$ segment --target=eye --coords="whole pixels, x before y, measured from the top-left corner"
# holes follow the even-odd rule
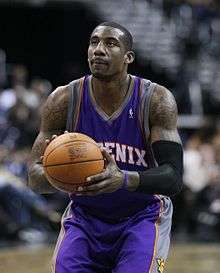
[[[98,44],[98,40],[96,39],[92,39],[94,40],[90,40],[90,45],[94,46]]]
[[[108,47],[112,47],[117,46],[116,42],[114,41],[109,41],[106,43]]]
[[[115,44],[115,43],[111,41],[111,42],[106,43],[109,45],[107,46],[114,46]]]

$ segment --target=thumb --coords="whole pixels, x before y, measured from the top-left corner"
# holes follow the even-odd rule
[[[111,163],[116,164],[114,158],[108,153],[106,149],[102,148],[101,149],[101,150],[103,157],[108,161],[106,162]]]

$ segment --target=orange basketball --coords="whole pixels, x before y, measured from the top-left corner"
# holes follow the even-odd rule
[[[43,158],[43,165],[45,174],[49,182],[56,188],[62,191],[69,192],[73,192],[78,186],[87,185],[90,183],[86,182],[86,177],[97,174],[103,171],[104,165],[104,160],[100,149],[95,141],[91,138],[83,134],[77,133],[67,133],[59,136],[49,143],[45,150]]]

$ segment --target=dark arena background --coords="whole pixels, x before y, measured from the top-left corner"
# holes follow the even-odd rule
[[[218,0],[126,0],[122,1],[110,0],[55,1],[39,0],[0,0],[0,273],[50,273],[50,260],[59,229],[60,216],[68,203],[68,197],[62,193],[41,196],[34,193],[27,187],[27,164],[29,160],[30,150],[39,128],[41,106],[51,92],[58,86],[63,85],[89,72],[87,62],[87,47],[90,33],[97,24],[104,21],[114,21],[127,27],[134,36],[134,47],[136,54],[136,59],[129,72],[162,84],[171,90],[177,101],[179,112],[178,126],[184,147],[184,186],[181,194],[173,198],[174,208],[172,239],[170,256],[163,272],[170,273],[220,273],[220,115],[220,5]]]

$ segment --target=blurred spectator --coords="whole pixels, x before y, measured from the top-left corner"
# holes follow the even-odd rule
[[[29,107],[22,101],[21,100],[17,100],[16,104],[12,107],[8,113],[8,121],[11,127],[15,128],[18,130],[19,134],[16,140],[16,146],[19,147],[30,146],[33,142],[39,128],[39,116]]]
[[[12,86],[21,86],[26,87],[28,79],[28,71],[26,67],[22,64],[17,64],[12,66],[11,75],[11,81]]]
[[[49,224],[55,224],[59,226],[60,216],[47,202],[44,198],[36,194],[26,187],[26,186],[22,179],[14,175],[5,164],[5,159],[1,155],[0,176],[0,223],[5,224],[0,226],[0,239],[8,239],[19,240],[30,243],[41,243],[48,240],[49,234],[52,234],[52,228]],[[0,147],[4,155],[9,154],[6,148]]]
[[[211,171],[214,161],[214,154],[213,147],[208,143],[204,144],[201,139],[200,135],[195,133],[195,134],[191,136],[186,144],[184,154],[184,182],[191,191],[195,193],[201,190],[209,181],[210,169]]]
[[[25,181],[27,181],[27,163],[29,158],[30,152],[30,146],[27,146],[21,149],[18,149],[10,151],[10,154],[4,159],[3,164],[6,169],[12,174],[19,178],[26,183]]]
[[[1,130],[0,135],[0,143],[5,145],[12,149],[28,146],[30,147],[33,143],[39,128],[39,124],[40,120],[39,115],[41,108],[46,97],[50,94],[52,87],[49,81],[43,79],[37,78],[31,80],[29,89],[27,81],[28,73],[27,69],[22,65],[17,65],[12,69],[11,78],[11,88],[4,89],[0,94],[0,126]]]
[[[52,87],[51,83],[48,80],[37,78],[31,80],[30,84],[29,93],[28,91],[27,96],[24,100],[24,101],[27,105],[33,109],[37,109],[51,92],[52,91]]]
[[[214,137],[209,136],[204,139],[199,132],[195,132],[188,140],[185,146],[184,159],[184,188],[180,196],[174,201],[177,205],[175,209],[177,215],[174,215],[174,219],[176,223],[176,232],[183,231],[191,239],[202,241],[220,241],[220,233],[219,229],[220,225],[220,158],[219,154],[220,150],[220,135],[215,133]],[[181,210],[181,216],[179,214]]]
[[[210,170],[209,175],[207,182],[208,182],[206,186],[197,194],[193,208],[192,215],[194,222],[194,231],[196,239],[203,241],[207,241],[211,242],[215,241],[220,241],[220,158],[219,154],[220,150],[220,135],[216,134],[213,138],[211,143],[213,148],[214,160]],[[205,153],[208,151],[204,151]]]
[[[17,65],[11,69],[11,88],[3,90],[0,94],[0,189],[0,246],[3,239],[8,239],[18,241],[39,243],[50,240],[49,234],[53,235],[59,225],[60,218],[59,209],[59,202],[53,203],[54,199],[49,201],[41,196],[34,193],[26,186],[27,176],[27,163],[29,158],[30,150],[37,133],[39,124],[39,112],[45,99],[50,93],[52,88],[49,81],[40,79],[32,79],[29,88],[27,83],[28,71],[23,65]],[[62,203],[66,205],[65,196]]]

